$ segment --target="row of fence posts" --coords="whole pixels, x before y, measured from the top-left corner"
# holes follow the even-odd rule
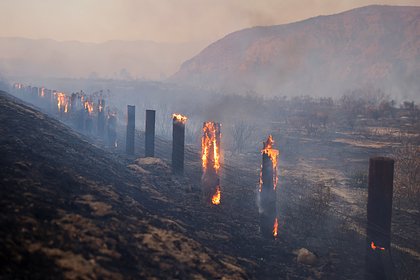
[[[390,262],[391,236],[391,226],[393,191],[394,160],[386,157],[372,157],[369,162],[368,196],[367,209],[366,244],[365,279],[389,279],[392,274]],[[276,212],[276,189],[273,185],[273,163],[268,154],[262,153],[262,161],[260,195],[262,211],[260,224],[263,235],[270,236],[274,219],[277,223]],[[184,166],[185,122],[173,117],[172,162],[172,169],[174,174],[183,174]],[[145,157],[154,157],[155,139],[155,110],[146,110],[145,143]],[[127,155],[134,155],[135,121],[135,106],[127,105],[126,151]],[[117,137],[116,133],[117,119],[115,115],[109,115],[107,127],[108,145],[115,146]],[[99,137],[105,134],[105,100],[100,98],[97,120],[97,129]],[[221,184],[218,172],[214,171],[210,176],[213,182],[210,187]],[[31,101],[37,102],[34,96],[38,96],[38,88],[31,88]],[[46,91],[48,104],[52,103],[52,91]],[[86,122],[84,115],[81,115],[80,125],[89,126]],[[220,138],[220,124],[214,123],[218,128],[218,134]],[[81,114],[86,114],[85,110],[81,110]],[[268,144],[264,141],[264,147]]]
[[[184,170],[184,160],[185,138],[185,122],[174,117],[173,118],[172,148],[172,170],[174,174],[183,174]],[[146,110],[145,133],[145,157],[154,157],[155,153],[155,117],[156,113],[155,110]],[[127,116],[126,139],[126,151],[127,155],[134,155],[135,131],[135,105],[127,105]]]
[[[369,164],[368,196],[367,209],[366,244],[366,258],[365,279],[386,279],[391,275],[389,261],[386,254],[391,248],[391,228],[393,185],[394,163],[394,159],[383,157],[375,157],[370,159]],[[272,236],[273,225],[273,221],[277,222],[276,213],[276,190],[273,179],[273,164],[272,160],[268,154],[262,152],[261,189],[260,200],[262,209],[260,217],[260,224],[263,236]],[[184,157],[185,123],[173,118],[172,159],[172,169],[174,173],[182,174],[184,169]],[[145,157],[154,157],[155,117],[155,110],[146,110],[146,126]],[[127,129],[127,154],[134,154],[135,107],[128,105],[127,110],[128,114]],[[220,180],[218,172],[214,168],[210,168],[207,174],[203,172],[203,186],[210,190],[206,197],[210,196],[215,187],[220,185]],[[220,138],[220,124],[216,123],[217,127],[217,134]],[[264,148],[268,145],[265,141]],[[213,155],[213,150],[208,154]]]

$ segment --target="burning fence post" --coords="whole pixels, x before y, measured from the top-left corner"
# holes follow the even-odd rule
[[[215,205],[219,205],[221,200],[220,177],[220,153],[221,131],[221,127],[220,123],[210,122],[204,122],[203,125],[202,148],[202,163],[203,173],[202,177],[203,195],[205,201],[210,202]]]
[[[184,155],[185,133],[185,125],[188,118],[184,116],[179,114],[172,114],[173,124],[173,129],[172,152],[172,169],[173,173],[178,174],[183,174],[184,168]]]
[[[278,220],[276,216],[276,188],[278,179],[277,174],[277,162],[279,151],[273,148],[274,140],[270,134],[266,142],[263,142],[261,171],[260,176],[259,193],[260,225],[263,236],[270,237],[277,237],[278,229]]]
[[[134,154],[134,148],[135,128],[135,106],[129,105],[127,105],[127,122],[126,141],[126,152],[129,156]]]
[[[146,115],[145,136],[145,157],[154,157],[155,137],[155,110],[146,110]]]
[[[84,104],[85,112],[85,117],[86,115],[85,122],[85,131],[89,134],[93,133],[92,132],[93,126],[93,121],[92,117],[94,106],[93,102],[89,100],[86,100]]]
[[[113,147],[116,148],[117,146],[117,134],[116,130],[117,122],[116,114],[112,113],[108,113],[107,133],[108,143],[109,147]]]
[[[104,136],[105,126],[105,116],[104,112],[105,108],[105,100],[103,99],[99,99],[98,102],[98,113],[97,128],[98,136],[102,137]]]
[[[384,260],[383,252],[390,249],[391,239],[391,227],[392,207],[393,187],[394,165],[394,159],[383,157],[370,158],[369,165],[368,193],[367,216],[367,234],[366,245],[367,249],[366,260],[366,279],[386,279],[386,271],[389,267],[384,265]]]

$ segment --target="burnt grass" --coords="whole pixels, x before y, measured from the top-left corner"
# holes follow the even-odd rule
[[[28,104],[2,93],[0,97],[0,144],[1,204],[0,223],[1,229],[0,278],[25,278],[46,279],[69,278],[95,278],[128,279],[133,278],[188,279],[192,278],[217,279],[362,279],[364,273],[365,237],[354,230],[354,226],[364,229],[365,217],[363,212],[353,211],[353,205],[334,192],[326,193],[325,186],[340,190],[340,184],[327,180],[316,181],[299,173],[300,156],[305,150],[320,151],[316,158],[329,154],[334,158],[330,162],[341,162],[345,171],[349,163],[339,159],[342,154],[367,157],[363,149],[350,149],[336,143],[327,145],[307,140],[281,139],[282,144],[289,153],[282,154],[279,187],[277,194],[277,208],[279,220],[279,235],[277,239],[261,237],[259,225],[259,216],[256,198],[261,156],[258,151],[240,155],[225,156],[222,167],[222,203],[217,207],[203,201],[200,188],[201,168],[199,149],[193,145],[186,145],[186,164],[184,177],[172,175],[170,168],[171,142],[157,137],[155,157],[162,159],[151,164],[137,163],[147,172],[136,172],[127,167],[144,154],[144,134],[136,131],[135,158],[124,155],[125,127],[120,127],[118,133],[120,146],[116,149],[108,149],[100,138],[83,136],[66,125],[38,111]],[[393,262],[402,280],[418,272],[418,258],[397,251]],[[294,251],[303,247],[317,254],[317,263],[311,266],[298,263]],[[400,246],[418,249],[418,241],[395,237]],[[363,208],[366,202],[363,194],[355,204]],[[332,168],[327,160],[319,164],[320,169]],[[413,220],[402,213],[397,213],[410,225]],[[367,162],[361,162],[359,167],[364,168]]]

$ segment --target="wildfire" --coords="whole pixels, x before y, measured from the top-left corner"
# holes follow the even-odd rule
[[[186,116],[179,114],[174,114],[176,113],[172,114],[173,121],[174,120],[175,120],[184,124],[185,124],[188,118]]]
[[[217,186],[216,189],[216,191],[212,198],[212,204],[217,205],[221,204],[220,203],[221,195],[220,186]]]
[[[264,147],[261,151],[262,154],[266,154],[270,159],[272,163],[273,167],[273,187],[275,191],[278,182],[277,169],[277,164],[279,152],[279,150],[273,148],[274,141],[272,135],[269,135],[269,136],[266,142],[263,142],[264,146]],[[260,187],[259,191],[261,192],[262,188],[262,166],[261,164],[260,179]]]
[[[214,169],[217,175],[220,168],[220,150],[219,143],[220,139],[216,139],[221,135],[216,123],[212,122],[205,122],[203,127],[202,148],[202,166],[205,172],[207,170],[208,166],[212,163]]]
[[[273,237],[275,237],[275,239],[278,235],[278,218],[275,218],[273,229]]]
[[[384,247],[376,246],[374,242],[372,240],[371,244],[371,248],[374,250],[376,250],[376,249],[384,251],[386,249]]]

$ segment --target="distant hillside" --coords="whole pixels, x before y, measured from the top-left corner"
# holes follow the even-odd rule
[[[290,24],[264,27],[256,27],[235,32],[210,45],[195,57],[183,63],[180,70],[170,79],[175,82],[230,92],[245,92],[254,91],[268,95],[302,95],[335,96],[347,90],[369,85],[379,87],[386,92],[411,98],[419,98],[420,86],[420,7],[380,6],[369,6],[330,16],[321,16]]]
[[[62,42],[46,39],[36,40],[20,38],[0,38],[0,74],[5,76],[53,77],[78,78],[96,77],[126,79],[134,78],[147,79],[161,79],[173,74],[184,60],[199,52],[204,45],[200,43],[160,43],[144,41],[110,41],[102,43],[85,43],[74,41],[66,41]]]

